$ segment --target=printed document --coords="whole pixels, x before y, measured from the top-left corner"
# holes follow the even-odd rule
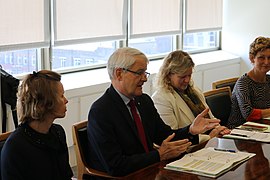
[[[212,147],[208,147],[195,152],[187,154],[182,158],[166,165],[165,169],[173,170],[195,174],[201,175],[202,176],[213,177],[217,177],[226,172],[230,170],[230,169],[252,157],[256,155],[254,153],[250,153],[237,151],[216,150]]]
[[[270,142],[270,126],[265,124],[256,123],[252,122],[246,122],[245,124],[236,128],[231,131],[231,133],[223,136],[224,138],[239,139],[250,140],[262,142]],[[254,125],[254,129],[253,127]]]

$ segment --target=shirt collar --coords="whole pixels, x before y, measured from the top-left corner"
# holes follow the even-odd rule
[[[126,105],[128,105],[128,104],[130,101],[130,99],[124,95],[115,88],[116,91],[120,96]]]

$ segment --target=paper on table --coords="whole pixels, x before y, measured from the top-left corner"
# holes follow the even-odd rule
[[[230,134],[225,135],[222,137],[226,138],[239,139],[252,140],[262,142],[270,142],[270,133],[267,133],[255,131],[250,131],[239,129],[233,129]]]
[[[239,152],[233,152],[217,151],[212,147],[208,147],[187,155],[180,159],[166,165],[165,169],[175,170],[178,171],[187,172],[204,176],[211,177],[217,177],[234,167],[240,163],[256,155],[253,153],[242,152],[238,151]]]

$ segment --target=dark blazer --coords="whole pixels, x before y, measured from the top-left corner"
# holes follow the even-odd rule
[[[145,131],[148,145],[150,152],[146,153],[138,136],[135,123],[127,107],[122,99],[112,85],[98,100],[94,102],[89,112],[88,119],[88,131],[89,149],[90,153],[88,162],[91,167],[107,172],[112,175],[117,176],[123,176],[142,168],[160,161],[159,155],[158,151],[153,149],[153,143],[160,145],[164,139],[165,139],[174,132],[176,133],[175,139],[180,139],[189,138],[193,144],[198,143],[198,136],[193,136],[187,132],[189,131],[189,126],[175,131],[165,124],[160,117],[155,107],[151,98],[145,94],[135,98],[137,104],[137,108],[140,114]]]

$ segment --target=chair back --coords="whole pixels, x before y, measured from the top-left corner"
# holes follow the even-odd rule
[[[0,180],[2,179],[1,170],[1,152],[5,142],[11,133],[12,132],[6,132],[1,134],[0,135]]]
[[[231,90],[232,93],[234,86],[236,82],[239,78],[240,77],[232,77],[234,78],[230,78],[216,81],[212,83],[212,89],[216,89],[229,86]]]
[[[87,125],[88,121],[86,120],[85,120],[72,125],[72,132],[74,144],[74,147],[76,155],[77,165],[78,175],[78,179],[84,179],[85,176],[96,176],[104,178],[113,179],[118,179],[115,177],[113,177],[104,172],[103,172],[90,168],[87,163],[88,161],[86,160],[90,157],[88,156],[89,152],[88,146],[87,129]]]
[[[215,117],[221,120],[220,124],[222,125],[226,125],[231,111],[231,92],[230,87],[222,87],[224,88],[215,89],[205,92],[204,93],[205,98],[208,105],[210,109]]]

